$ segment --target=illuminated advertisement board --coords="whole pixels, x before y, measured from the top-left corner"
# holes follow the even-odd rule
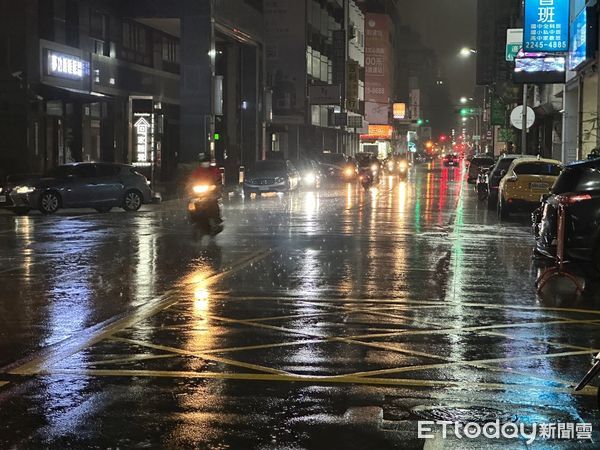
[[[568,70],[574,71],[585,62],[593,57],[597,47],[596,43],[597,37],[597,30],[593,21],[588,21],[588,17],[596,17],[596,8],[584,8],[576,17],[571,24],[570,33],[570,45],[567,62]]]
[[[376,139],[388,140],[392,138],[393,134],[393,127],[390,125],[369,125],[368,130],[368,134],[359,136],[363,140],[378,140]]]
[[[524,51],[538,51],[554,53],[563,52],[567,52],[569,48],[569,36],[570,4],[569,0],[525,0]]]
[[[406,104],[404,103],[394,103],[393,106],[393,115],[394,119],[401,120],[405,119],[406,117]]]

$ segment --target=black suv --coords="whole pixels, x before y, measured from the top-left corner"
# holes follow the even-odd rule
[[[600,272],[600,159],[590,161],[580,162],[567,165],[553,186],[550,196],[546,198],[542,205],[533,215],[533,224],[536,241],[536,251],[552,258],[556,253],[557,237],[557,217],[559,205],[563,204],[566,209],[565,244],[565,256],[574,259],[591,261],[596,269]]]

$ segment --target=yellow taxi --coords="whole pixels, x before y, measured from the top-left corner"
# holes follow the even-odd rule
[[[502,178],[499,187],[498,216],[502,219],[507,218],[511,212],[518,210],[531,210],[538,206],[542,195],[548,193],[561,172],[563,167],[559,160],[530,157],[515,159]]]

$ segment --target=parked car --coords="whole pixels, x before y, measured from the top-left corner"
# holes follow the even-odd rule
[[[467,177],[467,182],[472,184],[477,181],[480,169],[487,169],[494,165],[494,158],[490,156],[484,155],[479,155],[472,158],[469,163],[469,167]]]
[[[120,207],[127,211],[137,211],[143,204],[154,201],[153,194],[146,177],[136,171],[134,167],[128,165],[108,163],[75,163],[59,166],[42,176],[28,178],[6,186],[0,191],[0,207],[10,209],[20,216],[26,214],[33,209],[38,209],[45,214],[53,214],[61,208],[94,208],[100,212],[108,212],[114,207]]]
[[[528,157],[514,159],[506,174],[500,182],[499,189],[499,197],[497,210],[499,218],[503,219],[507,218],[511,212],[518,210],[533,210],[539,204],[543,194],[547,194],[555,182],[562,170],[562,166],[561,162],[556,160]]]
[[[259,195],[263,193],[280,192],[287,192],[295,190],[299,187],[300,179],[300,175],[298,171],[289,160],[263,160],[255,163],[248,169],[243,186],[244,196],[249,197],[252,193]]]
[[[488,207],[491,209],[496,209],[498,200],[498,191],[501,179],[505,176],[510,166],[515,159],[523,157],[523,155],[517,154],[505,154],[500,157],[488,175]]]
[[[595,269],[600,271],[600,159],[575,163],[566,166],[554,184],[550,192],[543,201],[541,206],[533,215],[533,225],[537,252],[551,258],[556,254],[557,238],[557,219],[559,204],[565,205],[566,211],[565,246],[565,254],[568,258],[592,262]]]
[[[443,163],[445,167],[449,167],[451,166],[455,167],[459,165],[460,163],[460,159],[458,155],[454,154],[449,154],[444,157]]]
[[[321,181],[321,171],[318,163],[311,159],[300,159],[296,160],[292,160],[292,163],[299,173],[300,179],[300,187],[308,189],[319,188]]]

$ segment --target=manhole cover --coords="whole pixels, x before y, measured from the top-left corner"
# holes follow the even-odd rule
[[[448,421],[462,423],[486,423],[498,420],[502,423],[513,422],[517,420],[517,416],[491,408],[471,405],[437,406],[431,406],[421,405],[414,408],[410,411],[420,419],[438,421]]]

